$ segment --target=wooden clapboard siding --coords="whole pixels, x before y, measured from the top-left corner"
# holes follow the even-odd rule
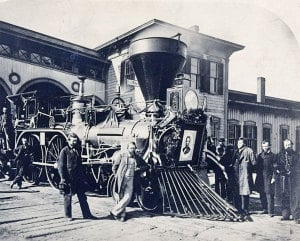
[[[106,103],[111,103],[112,100],[117,96],[116,94],[118,82],[117,77],[116,75],[120,73],[115,73],[115,71],[113,65],[111,64],[108,70],[107,80],[106,87]]]
[[[245,121],[252,121],[256,122],[257,130],[257,151],[261,151],[260,144],[262,140],[262,136],[263,124],[268,123],[266,124],[271,124],[272,128],[271,129],[271,136],[272,150],[279,153],[281,144],[280,135],[280,126],[285,125],[289,126],[289,133],[288,137],[296,144],[296,129],[300,124],[300,118],[289,117],[283,110],[281,115],[272,113],[271,111],[242,111],[239,109],[230,107],[228,110],[228,120],[234,119],[239,121],[242,127]]]

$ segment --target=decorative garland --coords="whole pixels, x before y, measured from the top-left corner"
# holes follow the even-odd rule
[[[12,84],[16,84],[15,85],[20,83],[21,79],[20,75],[15,72],[13,72],[9,74],[9,80]]]

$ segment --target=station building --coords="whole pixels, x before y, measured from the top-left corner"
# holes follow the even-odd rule
[[[197,105],[204,107],[209,117],[208,126],[208,133],[215,141],[224,136],[228,143],[236,144],[238,137],[244,136],[249,144],[256,152],[260,151],[260,142],[264,139],[270,140],[273,147],[273,152],[278,152],[282,146],[282,139],[291,138],[296,145],[296,149],[300,152],[300,102],[286,100],[265,96],[265,80],[262,76],[258,78],[258,94],[253,94],[236,91],[228,90],[228,76],[230,55],[242,50],[244,46],[200,33],[197,25],[188,29],[173,25],[159,20],[153,19],[93,49],[87,48],[10,24],[0,21],[0,106],[5,104],[5,96],[37,90],[41,97],[47,96],[53,100],[60,96],[68,96],[78,93],[79,88],[78,75],[86,76],[85,85],[85,94],[96,95],[96,104],[109,104],[116,96],[120,96],[128,103],[136,103],[136,108],[143,108],[138,105],[143,99],[138,83],[129,59],[129,44],[138,39],[156,37],[176,38],[187,45],[187,59],[181,74],[180,83],[175,81],[173,88],[167,91],[181,91],[181,99],[184,99],[184,94],[191,89],[197,91]],[[64,107],[69,103],[60,100],[57,107]],[[171,95],[167,95],[167,102],[171,103]]]

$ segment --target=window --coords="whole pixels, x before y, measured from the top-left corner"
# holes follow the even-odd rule
[[[300,154],[300,126],[297,126],[296,129],[296,148],[295,146],[297,154]]]
[[[200,87],[200,91],[203,92],[214,94],[223,95],[223,78],[224,80],[223,73],[223,64],[221,63],[214,62],[207,60],[201,60],[201,74]]]
[[[236,146],[238,140],[241,135],[241,127],[238,121],[236,120],[228,120],[228,135],[227,133],[228,139],[228,143],[233,145]]]
[[[218,143],[219,138],[220,122],[221,122],[220,118],[213,116],[211,118],[211,136],[213,140],[215,145],[219,144]]]
[[[131,63],[130,60],[127,59],[121,63],[121,88],[127,90],[125,89],[129,90],[132,88],[128,87],[131,85],[132,86],[134,85],[134,81],[137,80],[136,76],[135,74]]]
[[[137,80],[136,76],[133,69],[131,62],[128,59],[125,63],[125,78],[128,80]]]
[[[18,52],[18,56],[20,59],[27,60],[28,54],[26,50],[24,50],[20,49]]]
[[[286,139],[288,139],[289,133],[289,126],[285,125],[280,125],[280,145],[279,145],[282,150],[283,148],[283,141]]]
[[[213,62],[211,62],[210,65],[210,93],[217,93],[217,79],[218,81],[217,74],[217,63]]]
[[[9,46],[8,45],[0,44],[0,54],[3,55],[10,55],[11,51]]]
[[[200,87],[200,80],[201,78],[200,73],[201,63],[201,59],[193,57],[188,57],[184,68],[183,72],[188,75],[188,77],[190,80],[189,87],[196,89],[199,89]]]
[[[271,140],[272,140],[271,136],[271,132],[272,128],[271,124],[264,123],[263,126],[263,131],[262,135],[263,133],[263,137],[262,139],[266,141],[269,141],[269,144],[271,144]]]
[[[58,69],[62,69],[62,66],[63,64],[61,60],[57,58],[53,58],[52,60],[53,64],[53,67]]]
[[[257,127],[255,122],[251,121],[247,121],[244,123],[243,130],[243,136],[246,142],[246,145],[251,148],[252,148],[254,152],[257,152]]]
[[[43,65],[50,66],[52,65],[52,59],[50,57],[44,56],[40,59],[43,61],[41,61]]]
[[[41,59],[39,54],[33,53],[31,53],[30,58],[31,61],[35,63],[41,63]]]
[[[199,76],[200,70],[200,59],[195,58],[191,57],[191,66],[190,73],[191,85],[190,87],[195,89],[199,88],[200,82],[200,74]]]
[[[66,61],[64,62],[63,63],[63,69],[68,71],[72,71],[73,70],[73,66],[72,62]]]

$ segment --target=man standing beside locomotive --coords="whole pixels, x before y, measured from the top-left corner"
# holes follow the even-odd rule
[[[4,146],[6,150],[12,150],[14,145],[13,143],[14,139],[13,135],[13,128],[12,117],[7,107],[3,107],[2,111],[3,113],[0,117],[0,135],[2,132],[2,136],[3,134],[5,140],[4,144],[5,144]]]
[[[126,207],[130,202],[135,188],[133,187],[138,187],[140,175],[150,167],[146,163],[136,152],[136,145],[134,142],[130,142],[127,146],[127,150],[124,152],[118,152],[114,154],[113,159],[113,165],[112,170],[115,175],[115,184],[116,202],[117,202],[113,209],[112,208],[111,214],[115,219],[119,219],[121,222],[125,222],[126,211]]]
[[[289,220],[290,215],[291,213],[296,223],[300,224],[300,161],[298,156],[292,148],[293,144],[291,140],[287,139],[283,141],[284,146],[284,150],[278,154],[278,158],[277,163],[278,164],[277,171],[280,175],[280,183],[281,191],[280,189],[282,200],[282,220]]]
[[[29,167],[31,162],[34,157],[34,154],[32,146],[29,145],[28,142],[27,138],[23,137],[21,138],[22,144],[23,145],[19,145],[15,150],[16,156],[14,160],[14,161],[16,164],[16,176],[12,182],[10,186],[10,188],[13,188],[14,185],[17,184],[20,190],[22,186],[23,175],[28,172]]]
[[[252,171],[252,166],[256,164],[255,156],[252,149],[248,147],[246,147],[244,138],[239,138],[237,145],[238,149],[234,154],[233,165],[235,178],[234,199],[235,205],[238,210],[243,218],[249,219],[249,197],[253,186]]]
[[[78,149],[78,137],[73,133],[68,134],[68,145],[63,148],[60,153],[58,161],[58,169],[61,180],[60,184],[60,189],[64,196],[64,210],[66,218],[70,221],[72,221],[72,195],[77,194],[82,213],[84,219],[98,219],[91,214],[85,193],[84,180],[84,173],[82,163],[80,156],[80,152]]]
[[[262,151],[257,158],[257,162],[255,167],[257,175],[255,182],[255,188],[260,194],[260,198],[262,206],[263,212],[264,214],[268,213],[272,218],[274,215],[274,206],[275,184],[275,175],[276,159],[276,155],[271,152],[271,148],[268,141],[262,141]]]

